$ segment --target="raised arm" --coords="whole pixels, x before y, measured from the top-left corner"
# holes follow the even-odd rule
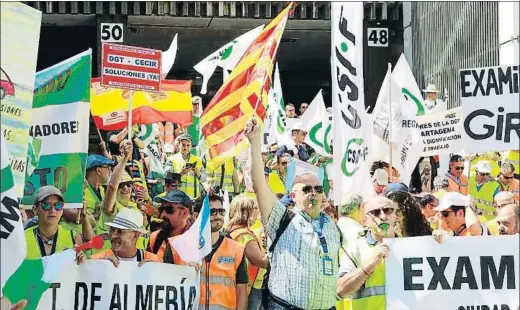
[[[253,184],[253,188],[257,198],[262,219],[267,222],[273,206],[277,200],[277,198],[269,187],[264,175],[264,165],[261,153],[261,146],[260,127],[257,125],[255,120],[251,120],[246,125],[245,131],[244,133],[249,140],[251,147],[251,173]]]
[[[127,140],[125,140],[120,143],[122,144],[121,149],[123,155],[121,159],[115,167],[109,181],[103,202],[103,209],[106,214],[113,214],[116,200],[116,196],[118,187],[126,165],[127,161],[131,157],[132,153],[132,144]]]

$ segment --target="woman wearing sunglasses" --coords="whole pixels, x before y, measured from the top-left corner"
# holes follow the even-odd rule
[[[34,259],[47,256],[73,248],[75,244],[82,244],[81,236],[71,230],[67,230],[60,226],[59,223],[63,214],[64,204],[64,200],[60,190],[53,186],[44,186],[39,188],[35,196],[33,211],[38,217],[38,225],[25,230],[25,236],[27,247],[26,259]]]

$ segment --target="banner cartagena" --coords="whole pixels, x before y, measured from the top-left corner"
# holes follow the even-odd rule
[[[364,11],[362,2],[333,2],[331,10],[332,44],[332,92],[333,120],[333,152],[335,169],[334,187],[343,189],[335,192],[334,201],[340,201],[342,190],[361,194],[372,187],[367,185],[370,179],[368,160],[371,142],[371,123],[365,112],[363,68],[363,17]]]
[[[29,130],[31,122],[33,96],[42,13],[20,2],[1,2],[1,25],[0,30],[2,41],[0,46],[1,80],[0,88],[1,110],[1,128],[9,153],[9,161],[13,171],[15,197],[20,200],[23,196],[27,165],[28,145],[30,141]]]
[[[64,198],[66,208],[81,208],[83,195],[83,181],[85,177],[86,161],[88,150],[91,62],[91,49],[42,71],[38,72],[36,76],[33,106],[32,124],[29,131],[30,136],[41,140],[40,158],[37,167],[26,181],[25,189],[22,204],[26,206],[32,206],[34,202],[34,195],[39,188],[46,185],[52,185],[60,189]]]
[[[385,261],[386,279],[385,287],[386,303],[386,310],[442,309],[449,310],[472,309],[511,309],[518,309],[519,305],[519,258],[518,235],[513,236],[485,236],[468,238],[458,237],[446,237],[442,244],[437,243],[431,236],[408,238],[399,238],[385,239],[384,241],[390,248],[389,255]]]

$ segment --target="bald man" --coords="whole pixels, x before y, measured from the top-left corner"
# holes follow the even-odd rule
[[[496,209],[497,213],[502,207],[510,204],[514,204],[515,202],[513,193],[506,191],[504,191],[497,194],[494,199],[494,205]],[[497,219],[495,218],[483,224],[488,228],[489,233],[492,235],[498,235],[499,233],[499,226],[497,222]]]
[[[520,209],[519,204],[507,204],[498,210],[498,214],[496,220],[498,224],[499,235],[512,235],[520,233]]]

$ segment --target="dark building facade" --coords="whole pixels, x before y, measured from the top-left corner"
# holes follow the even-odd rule
[[[411,3],[411,25],[412,38],[411,47],[413,55],[413,70],[419,87],[423,88],[429,83],[435,83],[440,89],[443,97],[446,88],[449,95],[449,108],[460,106],[460,89],[459,70],[467,68],[495,66],[499,65],[499,47],[500,49],[498,30],[499,25],[498,2],[438,2],[420,1]]]

